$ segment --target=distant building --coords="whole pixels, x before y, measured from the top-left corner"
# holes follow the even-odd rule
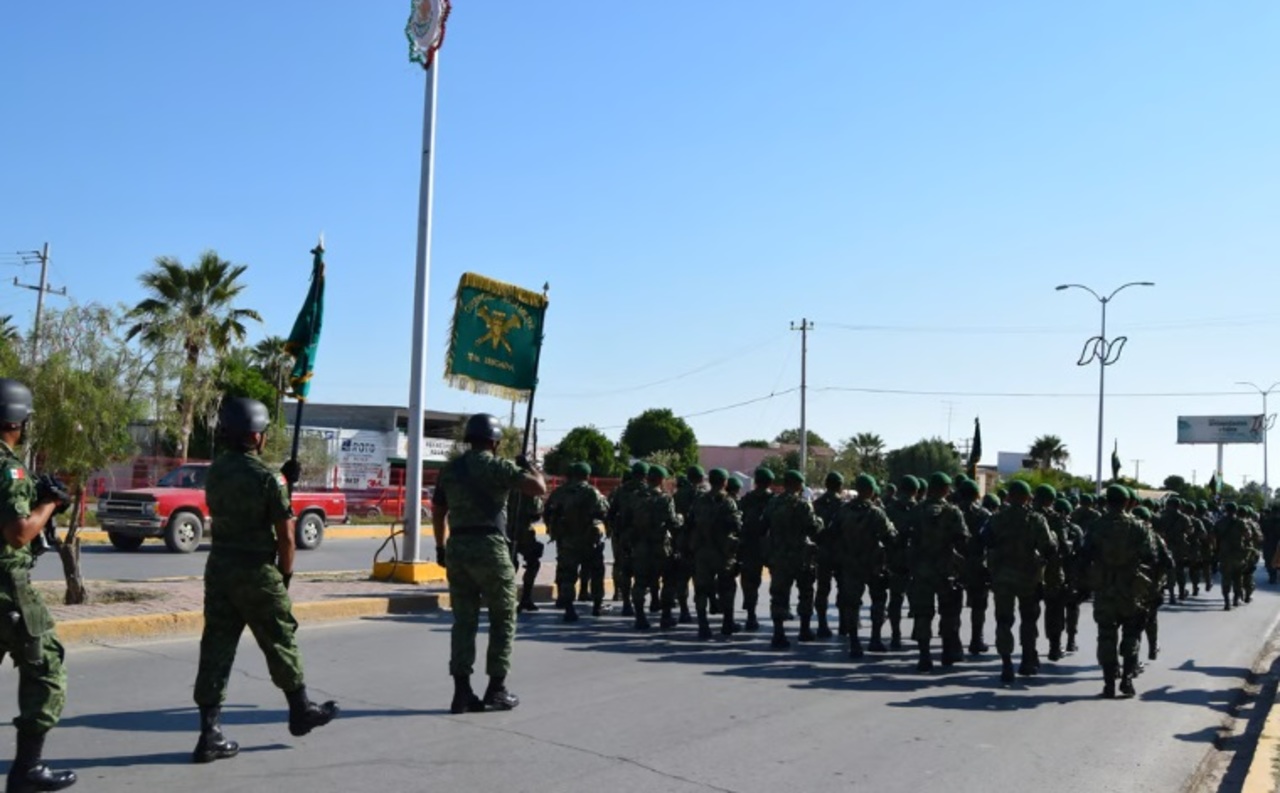
[[[791,452],[799,452],[799,444],[772,444],[767,448],[757,448],[733,446],[699,446],[698,455],[700,465],[705,469],[720,468],[733,472],[753,473],[767,457],[784,457]],[[835,459],[835,451],[829,447],[813,446],[808,449],[810,459]]]
[[[1020,471],[1033,469],[1037,467],[1037,461],[1025,452],[999,452],[997,458],[997,472],[1002,477],[1008,477]]]

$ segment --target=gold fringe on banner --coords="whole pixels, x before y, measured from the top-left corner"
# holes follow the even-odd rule
[[[487,292],[505,300],[523,304],[537,310],[545,309],[549,303],[547,295],[474,273],[467,272],[462,275],[455,293],[455,310],[450,321],[445,366],[446,372],[453,371],[453,359],[456,342],[456,326],[463,289],[473,288]],[[478,394],[492,396],[508,401],[524,403],[529,400],[531,392],[526,389],[517,389],[478,380],[469,376],[457,374],[446,374],[445,381],[451,387]],[[538,344],[542,343],[542,333],[539,327]]]
[[[482,395],[493,396],[508,401],[523,403],[527,402],[530,394],[529,390],[521,390],[479,381],[463,375],[451,375],[445,378],[447,384],[451,387]]]
[[[463,288],[474,288],[484,290],[504,299],[522,303],[531,307],[539,309],[545,308],[549,302],[546,295],[473,273],[462,274],[458,289],[459,294]]]

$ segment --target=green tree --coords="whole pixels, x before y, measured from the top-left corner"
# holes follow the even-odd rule
[[[867,473],[883,481],[887,474],[887,467],[885,463],[885,442],[877,433],[857,433],[840,445],[835,463],[834,468],[844,475],[847,480],[861,473]]]
[[[1028,452],[1029,456],[1036,460],[1042,470],[1047,470],[1051,468],[1063,468],[1070,457],[1066,446],[1060,437],[1053,435],[1043,435],[1035,439]]]
[[[774,443],[796,445],[800,445],[801,434],[799,428],[795,428],[782,431],[774,439]],[[829,444],[822,437],[812,430],[805,430],[809,448],[818,447],[829,447]]]
[[[618,474],[621,467],[616,454],[614,444],[601,432],[593,426],[574,427],[546,456],[544,469],[553,475],[566,476],[570,466],[579,461],[584,461],[591,465],[594,475],[600,477],[612,477]]]
[[[1266,503],[1265,492],[1261,484],[1255,481],[1249,481],[1239,491],[1236,498],[1237,502],[1242,505],[1250,506],[1258,510],[1262,510]]]
[[[782,477],[790,467],[784,457],[780,455],[770,455],[761,460],[760,467],[766,468],[774,473],[776,481],[780,482]]]
[[[147,379],[147,363],[124,339],[121,313],[95,303],[47,313],[42,334],[42,359],[36,367],[14,373],[32,388],[37,412],[29,428],[28,441],[39,469],[64,477],[74,499],[64,543],[59,551],[66,583],[65,602],[70,605],[84,603],[88,597],[80,566],[79,520],[89,478],[98,471],[137,452],[129,426],[146,415],[146,396],[140,391]]]
[[[237,307],[236,302],[246,286],[239,280],[247,269],[247,265],[233,265],[211,250],[204,253],[196,264],[187,267],[173,257],[157,257],[154,268],[140,276],[139,280],[149,295],[130,310],[127,316],[132,322],[125,339],[139,338],[145,346],[159,352],[177,354],[181,362],[177,387],[179,455],[185,461],[197,416],[207,413],[218,398],[214,387],[216,364],[234,344],[243,342],[246,336],[246,321],[262,321],[257,311]]]
[[[940,471],[954,477],[962,471],[962,463],[953,446],[939,438],[923,439],[911,445],[890,451],[886,456],[885,462],[889,479],[895,482],[907,475],[927,478],[930,474]]]
[[[744,440],[738,444],[738,448],[749,448],[766,449],[771,448],[770,442],[762,439],[753,439],[751,440]]]
[[[1092,478],[1077,477],[1067,472],[1056,469],[1043,470],[1039,468],[1019,471],[1011,476],[1009,480],[1020,480],[1026,482],[1033,490],[1043,484],[1048,484],[1060,492],[1076,490],[1082,493],[1093,493],[1095,488]]]
[[[14,323],[12,315],[0,315],[0,340],[16,347],[22,343],[22,334]]]
[[[1166,477],[1163,483],[1163,489],[1171,491],[1181,496],[1185,495],[1189,489],[1189,485],[1184,477],[1177,475],[1171,475]]]
[[[304,431],[299,447],[298,458],[302,471],[299,488],[334,488],[333,470],[337,464],[336,450],[338,442]],[[274,421],[268,429],[266,442],[262,457],[269,466],[277,468],[290,458],[292,451],[293,425],[281,418]]]
[[[284,351],[285,338],[273,335],[262,339],[250,349],[250,360],[272,386],[275,392],[274,404],[275,408],[273,415],[279,416],[282,409],[284,397],[287,391],[294,361],[293,356]]]
[[[627,455],[645,460],[657,452],[672,452],[679,468],[698,463],[698,446],[696,436],[690,426],[671,411],[665,408],[648,410],[629,420],[621,438],[621,444]]]
[[[213,386],[218,398],[210,401],[194,427],[189,444],[191,456],[211,459],[216,453],[217,412],[223,399],[230,397],[246,397],[262,402],[267,408],[274,422],[285,425],[287,417],[281,416],[276,401],[276,390],[259,369],[250,362],[250,352],[243,348],[234,348],[219,362]]]

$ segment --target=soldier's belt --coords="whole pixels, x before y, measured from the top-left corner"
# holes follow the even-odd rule
[[[450,535],[460,537],[478,537],[500,535],[502,534],[501,530],[495,526],[459,526],[457,527],[450,527]]]

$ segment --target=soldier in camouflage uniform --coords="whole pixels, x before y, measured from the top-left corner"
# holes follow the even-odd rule
[[[1071,520],[1070,516],[1073,512],[1071,502],[1059,497],[1054,503],[1054,510],[1065,523],[1064,532],[1065,542],[1060,545],[1059,554],[1065,560],[1064,567],[1066,578],[1066,611],[1065,626],[1067,638],[1066,653],[1073,653],[1078,650],[1077,639],[1081,605],[1087,597],[1087,589],[1084,584],[1083,550],[1084,538],[1084,531]]]
[[[1252,532],[1245,520],[1240,517],[1238,506],[1233,502],[1228,502],[1224,508],[1225,515],[1216,525],[1214,530],[1216,542],[1218,564],[1221,571],[1224,610],[1230,611],[1233,606],[1239,606],[1244,592],[1243,584],[1244,572],[1248,567],[1251,554]]]
[[[987,651],[989,647],[984,640],[984,629],[991,588],[990,573],[986,565],[985,552],[979,535],[992,513],[978,502],[979,494],[977,484],[971,480],[964,480],[957,488],[958,499],[957,503],[964,517],[970,536],[970,543],[966,552],[964,582],[967,604],[970,610],[971,638],[968,649],[970,654],[978,655]]]
[[[765,516],[770,504],[775,497],[771,489],[774,481],[774,474],[769,468],[760,467],[754,473],[754,489],[742,497],[739,503],[742,521],[739,549],[739,561],[741,568],[741,587],[743,595],[743,608],[746,614],[745,629],[750,632],[760,629],[756,614],[764,564],[763,545],[766,529]]]
[[[1177,563],[1176,558],[1167,544],[1165,536],[1153,529],[1152,534],[1156,555],[1150,574],[1151,584],[1145,603],[1145,609],[1143,615],[1143,629],[1148,645],[1148,659],[1153,661],[1158,658],[1159,646],[1159,609],[1163,601],[1163,592],[1167,586],[1171,587],[1171,582],[1177,571]],[[1134,510],[1134,516],[1148,526],[1153,523],[1151,513],[1144,506]],[[1173,592],[1169,591],[1169,602],[1173,603]],[[1137,668],[1141,669],[1140,661]]]
[[[605,518],[609,504],[600,492],[588,482],[591,472],[590,464],[578,461],[570,467],[568,482],[552,492],[547,500],[545,513],[550,540],[557,545],[556,573],[557,595],[557,607],[564,609],[564,622],[576,622],[578,618],[573,599],[574,584],[579,579],[579,571],[586,567],[595,576],[595,568],[602,553],[603,539],[597,524]],[[593,591],[593,617],[602,614],[603,588]]]
[[[18,715],[14,719],[17,735],[17,751],[7,778],[7,791],[54,791],[71,786],[77,779],[75,772],[50,770],[41,760],[47,733],[58,723],[65,702],[67,677],[63,664],[65,652],[54,631],[54,621],[30,580],[30,571],[36,562],[31,543],[39,537],[56,512],[64,510],[68,502],[50,489],[37,487],[15,450],[23,441],[27,421],[34,411],[31,391],[19,381],[4,378],[0,380],[0,490],[0,528],[5,542],[0,546],[0,617],[0,657],[8,653],[18,671]]]
[[[1067,613],[1073,597],[1069,582],[1070,568],[1075,563],[1072,552],[1074,548],[1071,526],[1066,516],[1058,513],[1054,506],[1057,499],[1057,492],[1051,485],[1043,484],[1034,490],[1033,507],[1045,520],[1054,535],[1056,549],[1054,554],[1044,559],[1042,588],[1045,616],[1045,632],[1050,648],[1048,657],[1050,661],[1059,661],[1063,658],[1062,637],[1067,625]]]
[[[1106,513],[1092,523],[1086,535],[1084,549],[1089,584],[1094,600],[1093,614],[1098,627],[1097,657],[1104,674],[1103,698],[1116,698],[1116,680],[1122,657],[1124,663],[1119,692],[1126,698],[1135,696],[1133,678],[1137,670],[1137,649],[1142,627],[1143,601],[1151,587],[1150,570],[1156,562],[1155,544],[1150,531],[1125,511],[1129,495],[1124,486],[1112,485],[1106,491]]]
[[[899,494],[897,498],[886,503],[885,510],[898,535],[896,543],[888,550],[890,591],[887,613],[891,632],[890,649],[902,650],[901,627],[904,600],[910,581],[910,571],[908,555],[908,546],[913,529],[914,516],[918,506],[916,495],[920,489],[919,482],[914,476],[906,475],[900,481]]]
[[[264,404],[248,398],[224,398],[218,423],[228,449],[211,464],[206,477],[205,496],[212,522],[212,541],[204,576],[204,625],[193,697],[200,710],[201,734],[192,758],[198,764],[236,756],[239,745],[224,738],[220,728],[220,711],[243,629],[249,628],[263,652],[273,683],[285,693],[289,706],[289,732],[296,737],[308,734],[312,729],[329,723],[339,710],[333,701],[318,705],[309,700],[304,683],[301,657],[296,640],[297,625],[287,590],[293,573],[296,534],[288,483],[284,475],[270,470],[260,458],[270,420]]]
[[[1010,683],[1015,679],[1012,658],[1014,646],[1015,600],[1022,653],[1019,674],[1032,677],[1040,672],[1037,646],[1041,591],[1046,563],[1058,557],[1058,541],[1042,513],[1030,507],[1031,491],[1026,482],[1014,479],[1008,486],[1009,503],[990,519],[980,539],[987,555],[995,601],[996,643],[1002,662],[1001,682]]]
[[[969,537],[963,516],[958,508],[946,500],[950,492],[952,481],[946,473],[938,472],[930,476],[926,500],[918,506],[913,517],[908,549],[911,573],[910,600],[914,620],[913,636],[919,647],[918,672],[929,672],[933,667],[930,646],[932,638],[932,623],[935,612],[940,616],[939,633],[942,642],[942,664],[949,667],[963,658],[963,644],[960,638],[961,613],[963,606],[962,574]]]
[[[451,713],[510,710],[520,702],[504,685],[510,670],[516,626],[516,575],[505,533],[509,492],[517,488],[528,498],[543,498],[547,491],[543,476],[523,455],[514,462],[495,456],[503,430],[495,416],[477,413],[468,419],[463,435],[470,448],[441,470],[433,498],[433,527],[438,561],[446,567],[453,614],[449,671],[455,682]],[[490,635],[485,668],[490,681],[483,699],[474,694],[470,681],[476,657],[476,640],[482,596],[488,610]]]
[[[1153,522],[1153,528],[1162,538],[1175,561],[1176,569],[1174,574],[1167,577],[1165,585],[1169,602],[1185,600],[1188,596],[1187,581],[1187,573],[1191,565],[1191,544],[1193,540],[1194,528],[1190,520],[1181,510],[1181,499],[1176,496],[1170,496],[1165,502],[1165,509]]]
[[[705,471],[699,466],[694,465],[687,468],[683,479],[679,481],[672,500],[677,513],[681,520],[681,526],[673,534],[673,559],[672,564],[673,596],[680,609],[679,623],[684,625],[693,621],[689,608],[690,585],[695,571],[692,551],[690,547],[688,533],[683,527],[688,523],[693,504],[697,497],[706,490],[705,481]],[[718,599],[713,605],[714,613],[718,613]]]
[[[518,490],[513,489],[509,494],[507,500],[508,527],[514,543],[515,555],[522,564],[523,572],[520,598],[516,612],[536,612],[540,610],[533,598],[533,590],[544,553],[544,544],[538,540],[534,524],[544,516],[544,501],[540,498],[526,496]]]
[[[724,469],[715,468],[708,475],[709,490],[697,497],[690,511],[689,524],[686,528],[695,567],[695,607],[701,639],[710,639],[712,634],[708,618],[709,602],[713,595],[718,595],[723,611],[721,634],[729,637],[740,628],[733,620],[733,606],[736,595],[737,554],[742,523],[738,505],[725,491],[728,475]]]
[[[833,581],[838,580],[838,559],[839,549],[834,545],[835,533],[824,533],[820,538],[817,551],[817,564],[815,602],[817,621],[817,639],[830,639],[832,635],[828,622],[828,611],[831,599]],[[823,494],[817,497],[813,504],[815,513],[827,528],[834,526],[838,515],[844,504],[842,496],[844,485],[843,476],[837,472],[831,472],[826,475]],[[842,635],[847,634],[847,626],[841,614],[842,619],[838,626]]]
[[[647,489],[645,479],[648,473],[648,465],[642,462],[636,462],[618,488],[611,494],[606,522],[613,556],[613,578],[615,585],[615,595],[623,602],[622,617],[634,616],[632,600],[632,585],[634,578],[631,546],[632,528],[622,518],[628,503],[644,494]]]
[[[864,652],[859,635],[862,592],[870,590],[872,635],[869,649],[873,652],[885,652],[882,634],[888,596],[888,550],[896,540],[896,532],[877,500],[879,489],[874,478],[867,474],[860,474],[853,483],[858,498],[843,505],[837,514],[833,525],[824,529],[819,536],[832,535],[836,541],[827,543],[836,550],[841,579],[839,585],[840,608],[850,637],[850,657],[861,658]]]
[[[1079,505],[1071,514],[1070,521],[1081,528],[1086,537],[1093,522],[1100,518],[1101,514],[1095,506],[1096,500],[1092,494],[1085,493],[1080,496]]]
[[[736,476],[730,476],[726,484],[726,493],[736,502],[740,501],[742,488],[742,481]]]
[[[803,642],[816,640],[811,628],[816,560],[816,541],[823,529],[822,520],[815,515],[812,505],[803,497],[804,477],[799,471],[789,469],[784,476],[784,492],[771,501],[765,515],[765,559],[770,572],[770,601],[773,630],[772,647],[785,650],[791,646],[785,634],[785,623],[789,610],[792,586],[798,590],[799,604],[797,609],[801,625],[798,639]]]
[[[630,527],[632,560],[635,573],[633,596],[636,630],[648,630],[650,626],[644,607],[645,594],[657,589],[661,618],[660,627],[667,630],[677,624],[672,615],[673,601],[673,560],[672,535],[680,530],[682,520],[676,512],[673,499],[661,488],[668,472],[661,465],[651,465],[647,474],[647,488],[643,495],[630,500],[623,508],[622,521]]]

